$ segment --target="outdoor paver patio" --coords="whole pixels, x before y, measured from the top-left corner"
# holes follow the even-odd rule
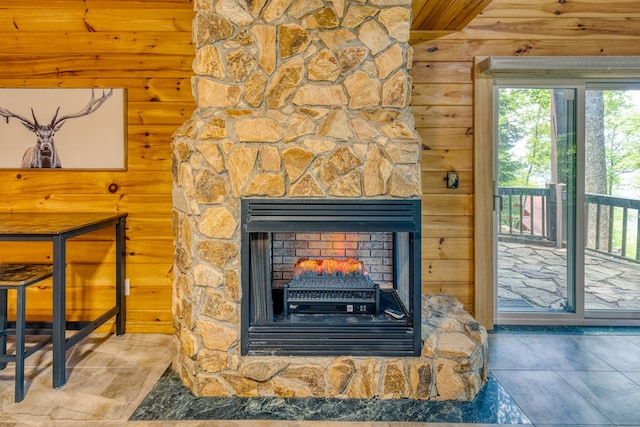
[[[500,241],[498,245],[498,297],[500,309],[512,310],[551,310],[564,311],[566,306],[567,288],[566,249],[547,246]],[[585,309],[590,310],[631,310],[640,311],[640,264],[625,260],[588,251],[585,255]]]

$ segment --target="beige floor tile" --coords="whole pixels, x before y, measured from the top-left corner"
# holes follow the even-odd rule
[[[120,337],[109,334],[92,334],[67,352],[67,382],[59,391],[52,388],[51,350],[49,346],[27,359],[25,372],[26,386],[26,398],[20,403],[13,402],[15,365],[10,363],[0,374],[0,411],[3,415],[2,423],[16,423],[20,425],[50,425],[54,424],[103,425],[112,421],[116,425],[123,425],[170,364],[172,336],[163,335],[126,334]]]

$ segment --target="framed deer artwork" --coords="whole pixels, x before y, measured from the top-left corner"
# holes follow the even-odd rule
[[[119,88],[45,88],[0,88],[0,168],[77,169],[126,169],[126,90]]]

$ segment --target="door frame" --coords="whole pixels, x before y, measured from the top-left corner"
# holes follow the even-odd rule
[[[492,90],[492,108],[493,112],[491,153],[492,159],[491,172],[494,195],[497,188],[495,181],[497,170],[496,160],[498,155],[498,131],[497,127],[499,106],[497,102],[500,88],[509,87],[540,89],[568,89],[574,92],[575,112],[575,122],[573,126],[575,130],[575,188],[574,211],[566,211],[573,219],[566,224],[573,223],[573,229],[567,242],[567,254],[566,258],[567,278],[566,288],[568,305],[574,307],[574,311],[559,312],[551,311],[518,311],[498,313],[497,294],[497,279],[496,275],[498,262],[497,235],[496,231],[498,207],[494,206],[492,228],[492,250],[494,278],[493,286],[494,302],[494,323],[501,324],[573,325],[584,324],[584,233],[582,232],[584,224],[584,201],[584,100],[585,86],[580,82],[575,82],[571,79],[554,78],[533,82],[529,79],[516,78],[500,79],[493,79]],[[568,249],[573,245],[572,252]]]
[[[474,57],[473,77],[474,81],[474,271],[474,317],[489,330],[493,329],[497,319],[496,288],[495,284],[494,193],[493,165],[494,149],[494,78],[507,75],[523,77],[548,77],[552,74],[563,77],[598,78],[605,80],[609,78],[625,79],[631,82],[640,82],[640,57],[573,57],[569,60],[565,57],[485,57]],[[549,319],[531,318],[511,319],[511,324],[606,325],[640,325],[640,320],[635,314],[631,316],[620,313],[613,317],[603,313],[590,313],[587,319],[584,310],[584,284],[576,288],[576,313],[558,314]],[[584,155],[578,158],[576,168],[578,191],[576,206],[584,206]],[[576,232],[576,247],[584,248],[584,235]],[[578,129],[584,129],[584,112],[578,111]],[[577,209],[576,220],[579,224],[584,222],[584,209]],[[581,251],[582,264],[577,271],[584,271],[584,251]],[[579,145],[585,142],[578,140]]]
[[[493,329],[495,321],[495,308],[493,238],[493,214],[494,210],[493,191],[493,124],[493,75],[481,72],[481,65],[488,57],[476,57],[474,61],[474,218],[474,318],[489,330]]]

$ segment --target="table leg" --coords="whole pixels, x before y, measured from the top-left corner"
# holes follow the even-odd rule
[[[7,339],[6,330],[8,327],[8,319],[7,315],[8,303],[7,296],[8,292],[7,289],[0,289],[0,329],[1,333],[0,338],[0,356],[6,355],[7,343]],[[0,370],[4,369],[8,363],[5,362],[0,362]]]
[[[116,315],[116,335],[122,335],[125,333],[126,313],[126,299],[125,290],[126,268],[125,232],[126,218],[122,217],[115,226],[116,256],[116,305],[119,309]]]
[[[57,389],[62,387],[66,381],[66,354],[66,340],[65,336],[66,328],[66,294],[65,290],[66,286],[66,239],[62,236],[57,235],[53,239],[53,304],[52,323],[53,371],[53,387]]]

